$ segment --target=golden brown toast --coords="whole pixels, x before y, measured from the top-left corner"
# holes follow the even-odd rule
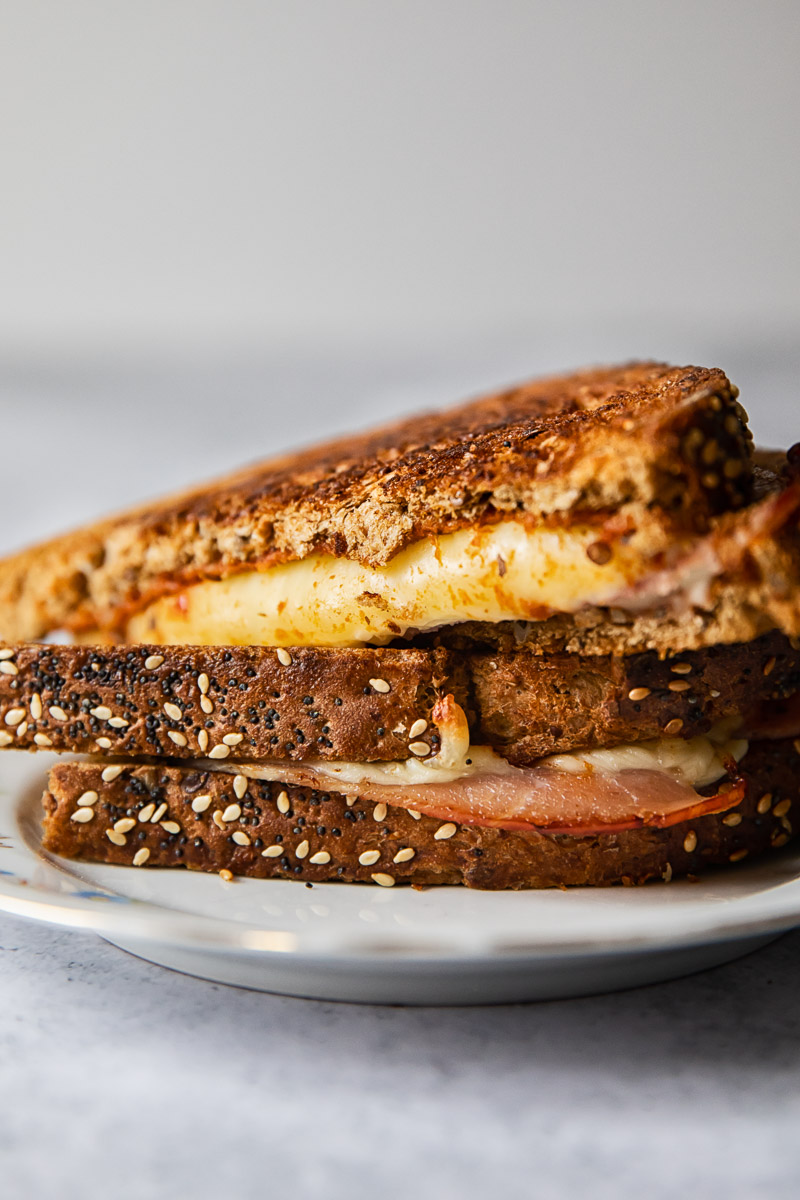
[[[0,634],[10,641],[37,638],[56,629],[120,631],[129,615],[154,598],[195,581],[324,552],[370,565],[383,564],[412,541],[513,515],[535,522],[604,521],[611,512],[636,530],[651,529],[655,543],[682,532],[703,532],[715,514],[742,506],[752,498],[751,438],[735,391],[722,371],[647,362],[591,370],[534,382],[439,413],[425,415],[251,466],[225,479],[77,530],[0,562]]]

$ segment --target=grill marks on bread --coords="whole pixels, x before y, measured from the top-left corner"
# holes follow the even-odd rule
[[[635,363],[538,381],[443,412],[421,416],[249,467],[227,478],[79,530],[0,562],[0,602],[6,639],[36,638],[57,628],[120,630],[132,611],[195,580],[323,551],[372,565],[383,564],[412,541],[512,514],[558,520],[617,512],[629,523],[660,522],[675,532],[704,530],[713,514],[747,503],[751,496],[750,436],[733,388],[721,370]]]

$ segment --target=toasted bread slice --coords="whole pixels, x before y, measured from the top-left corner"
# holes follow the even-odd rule
[[[334,880],[395,885],[463,884],[483,889],[511,889],[639,883],[654,877],[668,878],[717,864],[731,863],[786,844],[794,832],[786,813],[800,797],[799,749],[790,741],[753,743],[737,772],[745,782],[745,798],[726,809],[663,828],[647,827],[582,836],[449,823],[355,797],[253,780],[236,792],[233,775],[159,766],[120,767],[109,774],[102,764],[66,762],[52,769],[44,799],[44,848],[65,857],[136,866],[177,867],[265,878],[292,878],[314,883]]]
[[[259,464],[220,481],[87,527],[0,562],[0,633],[8,640],[36,639],[56,629],[122,631],[129,616],[154,599],[193,582],[323,553],[373,566],[384,564],[409,543],[513,515],[535,522],[605,521],[612,512],[627,530],[651,531],[654,551],[682,532],[704,531],[713,515],[749,502],[752,489],[751,446],[744,413],[726,376],[720,370],[637,363],[538,381],[440,413],[415,417],[388,427]]]
[[[4,649],[0,677],[0,748],[192,760],[210,756],[230,762],[393,762],[439,752],[438,703],[449,694],[467,714],[471,744],[488,746],[516,765],[526,765],[550,754],[664,737],[692,738],[727,719],[743,717],[746,733],[763,726],[763,711],[770,710],[772,723],[800,717],[788,703],[800,693],[800,652],[781,634],[772,633],[745,645],[722,646],[663,659],[654,653],[627,656],[537,655],[530,650],[449,652],[440,649],[280,650],[255,647],[107,647],[23,645]]]

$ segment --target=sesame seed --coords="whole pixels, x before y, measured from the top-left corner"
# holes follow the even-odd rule
[[[111,741],[106,737],[100,737],[96,739],[96,744],[99,748],[104,749],[109,749],[111,746]]]
[[[390,685],[386,680],[379,678],[373,678],[368,681],[374,690],[380,693],[388,693],[390,690]]]
[[[281,791],[277,797],[276,804],[279,812],[285,814],[289,811],[290,807],[289,797],[286,791]]]
[[[28,723],[26,719],[17,728],[16,735],[18,739],[24,736],[28,729]]]
[[[10,745],[13,741],[13,736],[4,730],[0,730],[0,747],[4,747]],[[45,735],[36,735],[34,741],[39,737]]]
[[[160,822],[162,828],[167,832],[173,834],[179,834],[181,831],[181,827],[177,822],[170,820]]]
[[[146,669],[151,670],[155,669],[164,662],[164,656],[156,654],[148,656],[145,660],[144,665]]]
[[[710,697],[716,699],[721,695],[721,691],[714,689],[710,689]]]
[[[80,823],[86,823],[92,820],[94,816],[94,810],[90,807],[81,807],[72,813],[70,819],[75,822]]]
[[[214,705],[211,699],[205,695],[201,695],[200,702],[201,709],[208,715],[214,712]]]
[[[127,843],[127,839],[125,835],[117,832],[113,829],[106,829],[105,832],[108,839],[114,844],[118,846],[125,846]]]
[[[14,657],[15,651],[10,648],[6,647],[0,650],[0,661],[5,661],[9,659]]]
[[[223,818],[222,810],[217,809],[212,815],[212,819],[215,825],[220,829],[224,831],[226,827]]]
[[[24,709],[20,708],[11,708],[6,714],[4,719],[6,725],[14,727],[20,724],[25,718],[26,714]]]
[[[92,715],[99,719],[106,720],[112,717],[112,711],[106,706],[101,705],[90,709],[91,716]]]
[[[223,821],[230,822],[237,820],[242,816],[242,807],[238,804],[230,804],[225,809],[222,814]]]
[[[185,735],[178,731],[168,730],[167,733],[170,740],[175,744],[181,747],[187,747],[187,739]]]
[[[309,863],[316,865],[325,865],[331,861],[331,855],[326,851],[322,850],[317,852],[309,858]]]
[[[214,759],[223,759],[228,757],[230,753],[230,749],[227,745],[219,744],[211,749],[209,752],[208,757]]]
[[[651,689],[644,687],[637,687],[630,690],[627,697],[633,702],[643,700],[651,694]]]
[[[790,799],[785,799],[774,805],[773,813],[776,817],[780,818],[786,815],[789,811],[792,803]]]
[[[762,815],[766,814],[769,811],[773,797],[771,793],[765,793],[759,800],[757,806],[757,812]]]
[[[671,881],[673,876],[673,872],[672,867],[670,862],[667,862],[664,870],[662,873],[662,880],[667,883]]]
[[[8,660],[0,660],[0,673],[1,673],[11,676],[15,676],[19,673],[16,665],[12,662]]]
[[[284,848],[282,845],[272,844],[262,851],[262,857],[271,858],[277,858],[284,852]]]
[[[368,850],[359,855],[358,861],[360,865],[367,866],[375,865],[380,858],[380,851],[376,850]]]
[[[685,835],[683,846],[684,852],[691,853],[696,849],[697,843],[697,836],[695,831],[691,830]]]
[[[742,816],[738,813],[731,813],[723,818],[723,824],[729,827],[736,827],[742,823]]]
[[[704,487],[708,489],[713,489],[718,487],[720,483],[719,476],[713,472],[708,472],[701,477],[701,481]]]
[[[97,802],[98,798],[98,793],[94,790],[88,790],[83,792],[76,803],[81,806],[90,806]]]
[[[392,860],[396,864],[403,863],[409,861],[415,857],[416,852],[412,847],[400,849]]]
[[[166,803],[162,803],[156,810],[152,817],[150,819],[151,823],[159,823],[167,811],[168,807]]]
[[[209,689],[210,680],[207,674],[204,672],[198,676],[197,685],[202,695],[206,695]]]
[[[231,733],[224,736],[222,740],[225,746],[231,747],[237,745],[243,740],[243,735],[239,733]]]
[[[426,742],[416,741],[409,744],[409,751],[416,756],[421,757],[428,755],[430,752],[430,747]]]
[[[192,802],[191,807],[195,813],[200,814],[206,811],[210,806],[212,799],[210,794],[197,795]]]
[[[138,867],[144,865],[148,860],[150,856],[150,850],[146,847],[141,847],[135,854],[133,858],[133,865]]]
[[[789,835],[785,833],[776,833],[771,840],[772,847],[778,848],[786,844],[789,840]]]
[[[171,719],[177,721],[182,720],[183,716],[183,713],[179,706],[171,702],[168,702],[163,705],[164,713]]]
[[[382,802],[377,804],[373,810],[373,818],[377,823],[385,820],[387,813],[387,805]]]
[[[763,668],[763,676],[765,677],[769,675],[775,667],[776,663],[776,657],[771,657],[765,664]]]
[[[729,856],[729,862],[737,862],[743,860],[747,855],[749,851],[745,848],[733,852]]]
[[[278,648],[276,652],[278,660],[282,666],[289,666],[292,662],[292,657],[289,652],[282,648]]]
[[[201,729],[198,735],[198,745],[201,751],[205,753],[208,747],[209,738],[207,730]]]
[[[123,771],[125,767],[118,765],[113,765],[104,768],[101,774],[101,778],[103,782],[111,782],[117,778]]]
[[[395,878],[389,874],[383,873],[375,873],[371,875],[372,880],[381,887],[393,887],[395,884]]]
[[[346,805],[348,808],[354,805],[358,797],[355,795],[346,795],[345,797]]]
[[[245,832],[238,830],[232,834],[233,841],[237,844],[243,846],[247,846],[251,845],[251,839]]]
[[[34,736],[34,741],[38,746],[49,747],[53,745],[52,741],[45,733],[36,733]],[[4,736],[9,736],[0,731],[0,739]],[[5,744],[0,740],[0,745]]]
[[[409,815],[416,821],[422,820],[421,819],[422,814],[416,810],[407,809]]]
[[[434,834],[434,840],[446,840],[454,836],[457,831],[457,825],[451,822],[448,822],[439,827]]]
[[[125,728],[130,724],[126,719],[119,717],[113,717],[109,719],[108,723],[112,728],[119,729]]]
[[[418,738],[424,733],[428,726],[427,720],[420,718],[413,723],[409,731],[409,737],[412,739]]]
[[[692,685],[690,682],[683,680],[673,680],[668,683],[668,689],[673,692],[679,693],[689,690]]]
[[[669,736],[673,735],[677,735],[683,726],[683,720],[679,718],[671,719],[664,728],[664,733]]]
[[[246,794],[248,787],[248,778],[240,773],[234,777],[233,786],[233,791],[238,799],[242,799]]]
[[[114,823],[113,827],[114,831],[121,834],[125,834],[135,827],[136,823],[135,819],[129,817],[125,817]]]
[[[298,845],[295,851],[295,856],[299,859],[303,859],[308,855],[309,849],[309,842],[306,840],[302,840]]]
[[[691,673],[692,669],[692,664],[685,662],[679,662],[671,665],[670,669],[674,674],[685,675]]]
[[[147,823],[152,816],[155,810],[155,803],[149,803],[138,812],[138,819],[140,823]]]
[[[220,879],[226,882],[232,882],[234,877],[231,871],[227,868],[223,868],[218,872]]]

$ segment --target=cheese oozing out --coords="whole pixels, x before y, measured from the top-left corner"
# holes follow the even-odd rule
[[[436,719],[441,741],[438,754],[394,762],[358,763],[309,759],[299,763],[237,764],[237,772],[256,779],[302,783],[311,781],[339,792],[347,792],[365,786],[417,787],[427,784],[457,783],[461,780],[484,775],[500,776],[518,774],[522,771],[487,747],[471,745],[467,717],[450,695],[442,703]],[[616,775],[625,771],[655,771],[669,776],[677,782],[693,788],[705,787],[723,776],[731,759],[739,762],[747,752],[748,741],[730,736],[731,721],[719,724],[706,735],[699,735],[691,739],[663,738],[620,744],[615,747],[553,755],[539,759],[535,767],[586,777],[597,775]],[[211,760],[203,760],[202,768],[225,771],[231,768]]]
[[[574,612],[585,605],[606,605],[649,570],[649,562],[640,549],[622,539],[614,543],[610,555],[586,553],[598,537],[597,526],[571,524],[568,528],[529,529],[516,520],[504,520],[496,524],[454,532],[418,541],[396,554],[386,565],[374,567],[324,554],[190,585],[179,594],[158,599],[128,621],[126,641],[151,643],[353,647],[363,643],[384,644],[411,629],[422,631],[467,621],[538,620],[552,612]]]

